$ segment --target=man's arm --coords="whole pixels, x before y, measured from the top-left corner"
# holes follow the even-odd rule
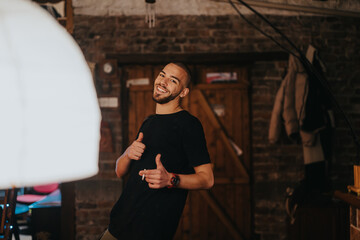
[[[183,174],[179,174],[180,182],[178,186],[176,187],[180,188],[192,190],[199,189],[207,189],[211,188],[214,184],[214,178],[212,168],[210,163],[206,164],[205,164],[195,167],[194,166],[195,174],[191,174],[187,175]]]
[[[203,189],[207,189],[211,188],[214,184],[214,178],[212,168],[210,163],[205,164],[195,167],[194,166],[195,174],[177,174],[180,179],[180,184],[176,187],[190,190]],[[162,155],[158,154],[155,159],[157,167],[156,169],[148,170],[143,170],[139,172],[139,175],[142,176],[144,175],[145,179],[148,183],[150,188],[162,188],[167,187],[171,185],[171,179],[173,176],[173,174],[168,172],[167,171],[162,164],[160,159]]]
[[[143,138],[143,134],[144,133],[140,132],[138,137],[126,150],[117,160],[116,162],[116,166],[115,171],[118,178],[123,177],[128,171],[130,166],[131,160],[139,160],[141,157],[145,149],[145,145],[142,142]]]
[[[116,166],[115,171],[118,178],[120,178],[122,177],[128,172],[131,161],[132,160],[128,157],[127,150],[116,160]]]

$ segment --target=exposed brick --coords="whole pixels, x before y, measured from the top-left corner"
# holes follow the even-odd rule
[[[185,36],[188,37],[195,37],[199,35],[198,31],[195,29],[191,29],[193,30],[189,30],[185,31]]]
[[[281,49],[251,27],[237,16],[157,16],[157,26],[150,30],[142,17],[135,16],[110,17],[74,16],[74,37],[83,51],[87,60],[97,62],[103,59],[106,53],[132,54],[147,53],[220,53],[276,51]],[[251,113],[252,151],[254,206],[254,239],[286,239],[286,215],[284,209],[284,196],[286,187],[294,185],[304,177],[304,167],[301,145],[291,140],[282,132],[278,143],[270,145],[267,138],[269,123],[274,100],[287,66],[287,61],[256,61],[249,72],[251,88]],[[294,17],[269,15],[265,16],[280,29],[299,47],[305,52],[309,43],[319,49],[320,56],[327,68],[326,76],[338,102],[351,119],[356,131],[360,133],[359,75],[356,71],[360,65],[360,42],[360,27],[357,19],[333,17],[305,16]],[[76,211],[77,221],[76,225],[77,239],[92,240],[105,229],[108,223],[108,214],[121,192],[122,181],[115,178],[113,169],[116,159],[121,152],[123,134],[120,111],[116,110],[102,110],[103,119],[109,122],[113,135],[114,146],[116,149],[114,153],[100,153],[100,173],[96,176],[90,192],[86,188],[90,182],[86,182],[77,186],[76,197]],[[351,166],[356,157],[356,150],[345,122],[339,112],[335,110],[336,126],[333,150],[334,154],[331,169],[335,188],[345,189],[346,185],[352,183]],[[250,20],[271,35],[285,43],[284,39],[279,39],[269,27],[257,18],[249,16]],[[120,81],[112,83],[111,95],[120,96]],[[98,93],[106,93],[100,87],[105,83],[100,83]],[[110,194],[107,199],[101,198],[105,192]],[[100,190],[103,185],[109,186],[107,190]],[[95,199],[88,197],[94,195],[94,191],[97,193]],[[111,185],[106,181],[114,181]]]

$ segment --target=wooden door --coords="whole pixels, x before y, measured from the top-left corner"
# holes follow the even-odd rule
[[[183,107],[195,116],[202,122],[209,152],[214,169],[215,185],[210,191],[190,191],[184,211],[176,234],[174,239],[250,239],[251,231],[251,213],[249,176],[250,160],[249,104],[247,74],[246,69],[228,66],[228,70],[238,72],[238,81],[234,83],[212,84],[204,84],[206,72],[220,71],[221,67],[214,68],[203,66],[196,66],[198,84],[192,87],[189,95],[183,103]],[[155,113],[155,105],[151,98],[152,84],[148,86],[134,86],[129,88],[129,142],[133,141],[142,122],[147,115]],[[243,153],[238,157],[233,144],[237,145]],[[134,75],[130,69],[125,69],[129,76]],[[152,77],[156,76],[155,71],[149,71]],[[137,77],[144,77],[142,71],[136,71],[142,75]],[[160,70],[157,65],[153,69]]]

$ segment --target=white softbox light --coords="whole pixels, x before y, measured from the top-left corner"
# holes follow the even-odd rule
[[[0,0],[0,189],[16,186],[29,186],[54,182],[71,181],[92,176],[98,172],[98,154],[100,131],[100,113],[90,70],[79,47],[73,39],[57,21],[44,10],[36,4],[25,0]]]

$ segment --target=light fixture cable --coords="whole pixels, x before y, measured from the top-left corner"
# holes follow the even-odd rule
[[[335,97],[331,90],[328,82],[325,77],[320,74],[309,61],[299,48],[297,48],[295,44],[283,33],[266,18],[242,0],[236,0],[258,16],[280,35],[283,38],[289,43],[291,47],[295,49],[298,54],[296,54],[290,50],[285,47],[271,36],[263,31],[244,16],[235,5],[232,0],[228,0],[231,5],[236,11],[248,24],[252,26],[262,34],[267,37],[271,40],[277,45],[285,51],[297,58],[303,65],[308,74],[321,83],[330,98],[343,117],[349,129],[354,142],[357,148],[357,152],[356,165],[360,165],[360,141],[350,121],[338,102]]]

